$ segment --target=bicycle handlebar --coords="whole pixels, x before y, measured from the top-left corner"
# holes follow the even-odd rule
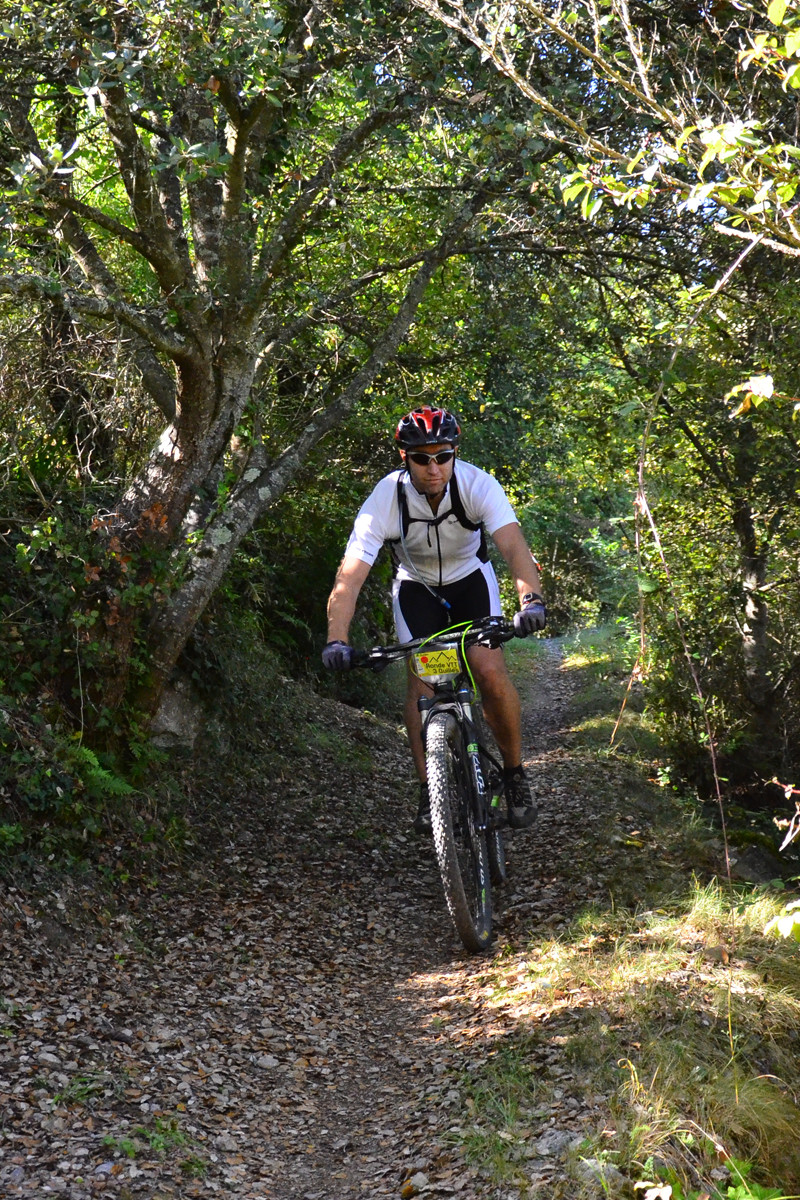
[[[394,662],[407,658],[416,651],[423,648],[430,650],[455,643],[466,648],[476,645],[484,645],[495,649],[503,643],[517,637],[526,637],[526,633],[518,634],[512,622],[498,616],[489,616],[476,621],[466,630],[453,629],[443,630],[436,634],[404,643],[373,647],[367,650],[355,649],[351,661],[352,667],[366,667],[378,673]]]

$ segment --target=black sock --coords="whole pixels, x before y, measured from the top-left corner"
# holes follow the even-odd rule
[[[507,780],[521,779],[525,777],[524,769],[521,764],[514,767],[509,767],[505,766],[503,769],[504,780],[509,781]]]

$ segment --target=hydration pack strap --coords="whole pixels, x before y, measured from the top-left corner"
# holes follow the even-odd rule
[[[461,526],[469,531],[482,533],[477,556],[481,562],[490,561],[483,522],[473,522],[467,516],[459,491],[455,467],[449,483],[451,509],[429,519],[410,517],[404,484],[406,470],[399,475],[397,483],[397,499],[401,534],[400,539],[405,551],[405,539],[411,522],[420,522],[435,528],[450,516],[455,516]]]
[[[406,472],[402,472],[398,479],[399,538],[408,566],[416,577],[418,582],[422,584],[426,589],[445,609],[449,613],[451,606],[448,601],[441,596],[424,580],[414,564],[408,552],[405,540],[410,521],[403,483],[403,477]],[[397,556],[393,553],[396,572],[398,564]],[[438,520],[433,520],[427,524],[439,524]]]

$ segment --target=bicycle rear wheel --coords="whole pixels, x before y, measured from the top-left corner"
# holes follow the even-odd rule
[[[508,875],[504,836],[502,828],[489,828],[487,832],[486,839],[491,881],[493,885],[499,886],[506,882]]]
[[[490,948],[492,933],[492,911],[491,886],[485,833],[477,828],[474,818],[469,771],[460,726],[450,712],[433,713],[427,727],[426,744],[427,770],[434,844],[448,910],[464,947],[473,952],[485,952]]]

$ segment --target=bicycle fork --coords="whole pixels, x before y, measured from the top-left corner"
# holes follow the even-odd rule
[[[493,780],[486,778],[481,757],[477,732],[473,719],[469,688],[462,688],[450,695],[450,703],[446,706],[457,710],[472,784],[473,806],[476,829],[484,833],[491,827],[501,824],[499,809],[502,788],[493,786]],[[423,697],[418,700],[418,707],[422,716],[422,737],[424,743],[428,720],[436,705],[436,698]]]
[[[477,799],[477,816],[481,831],[502,827],[505,822],[500,811],[502,796],[502,787],[501,778],[495,770],[489,769],[487,778],[486,768],[490,765],[482,760],[476,727],[473,722],[471,705],[468,700],[462,700],[462,709],[465,716],[464,729],[467,751]]]
[[[468,688],[455,693],[464,717],[463,728],[467,758],[472,779],[475,808],[475,819],[477,828],[485,833],[489,826],[490,803],[489,782],[485,777],[476,728],[474,724]]]

